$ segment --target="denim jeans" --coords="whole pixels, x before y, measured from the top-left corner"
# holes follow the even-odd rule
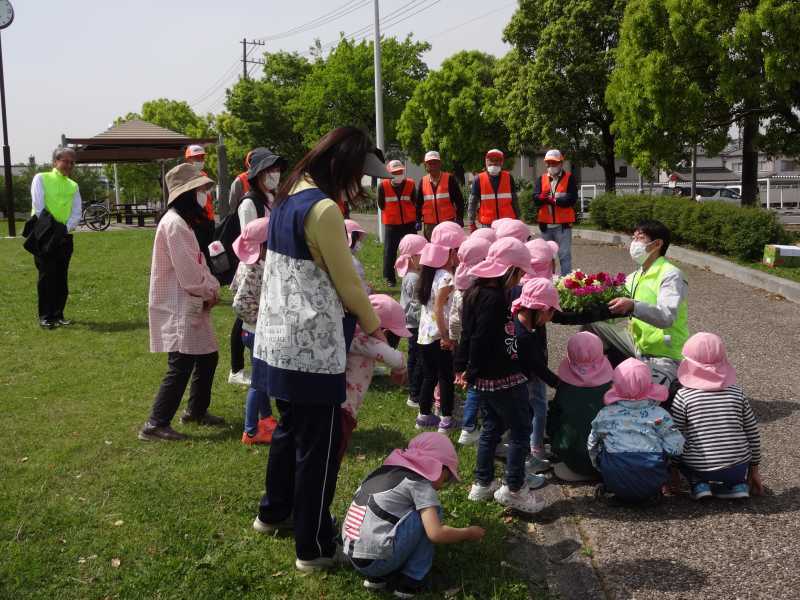
[[[482,485],[488,485],[494,478],[494,466],[495,450],[504,432],[510,429],[509,444],[506,463],[505,482],[512,491],[517,491],[523,486],[525,479],[525,460],[529,451],[528,445],[531,433],[532,422],[526,384],[521,384],[512,388],[493,392],[478,392],[483,426],[478,445],[475,480]]]
[[[259,418],[266,418],[272,414],[270,405],[269,396],[265,393],[251,386],[248,390],[245,405],[244,430],[248,435],[255,435],[257,432],[258,422]],[[254,340],[254,334],[244,330],[242,332],[242,340],[245,347],[249,348],[252,353]]]
[[[541,237],[547,241],[555,241],[559,246],[558,254],[560,270],[562,275],[566,275],[571,272],[571,256],[572,234],[572,227],[565,227],[562,225],[547,225],[546,230],[541,232]]]
[[[422,581],[430,571],[433,562],[434,548],[425,531],[419,512],[413,509],[397,524],[393,546],[393,552],[391,558],[375,560],[366,567],[355,567],[358,572],[366,577],[382,578],[398,572],[413,580]],[[438,511],[441,519],[442,512],[439,506]]]
[[[746,483],[748,477],[749,463],[741,463],[732,467],[711,471],[697,471],[683,464],[679,464],[679,468],[692,486],[702,482],[711,483],[718,483],[729,487],[738,484]]]
[[[466,397],[463,409],[463,423],[462,428],[466,430],[473,430],[477,425],[477,420],[480,403],[480,392],[471,387],[467,391]]]
[[[527,384],[528,394],[528,400],[532,413],[532,430],[530,438],[530,444],[531,448],[543,448],[544,444],[544,435],[546,427],[547,412],[548,408],[546,396],[546,387],[544,382],[533,375]]]

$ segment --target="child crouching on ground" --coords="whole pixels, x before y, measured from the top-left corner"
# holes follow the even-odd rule
[[[250,349],[252,357],[255,330],[258,314],[264,268],[264,243],[267,237],[269,217],[252,220],[247,224],[241,234],[233,243],[232,247],[240,261],[235,278],[235,295],[232,306],[238,317],[242,319],[242,339],[245,346]],[[245,405],[244,431],[241,442],[247,445],[258,444],[269,444],[278,421],[272,416],[269,397],[266,393],[257,389],[251,385],[248,390]]]
[[[678,369],[678,380],[683,387],[676,394],[671,410],[676,425],[687,439],[680,460],[680,469],[690,482],[692,498],[698,500],[712,495],[719,498],[747,498],[750,494],[761,495],[763,491],[759,470],[760,454],[760,441],[757,421],[749,402],[741,388],[736,383],[736,372],[728,361],[723,341],[714,334],[702,332],[694,335],[684,344],[683,353],[684,359]]]
[[[435,544],[452,543],[481,539],[486,531],[480,527],[453,528],[442,524],[442,511],[437,492],[450,478],[458,480],[458,457],[452,444],[446,436],[433,432],[425,432],[413,438],[405,450],[395,449],[380,467],[367,476],[356,492],[344,519],[342,534],[344,552],[357,571],[365,578],[364,587],[374,590],[385,589],[391,580],[396,598],[411,598],[421,591],[424,581],[432,566]]]
[[[455,271],[453,299],[448,320],[450,337],[458,346],[462,331],[463,303],[464,294],[473,284],[475,277],[469,274],[470,270],[485,259],[492,244],[486,239],[476,238],[473,233],[461,246],[458,251],[459,264]],[[480,435],[480,430],[477,426],[478,408],[478,400],[476,394],[468,394],[464,405],[462,429],[458,443],[464,445],[472,445],[476,443]],[[492,230],[485,227],[486,231]]]
[[[464,297],[463,330],[455,364],[456,382],[468,388],[469,401],[480,405],[483,426],[479,439],[474,483],[468,497],[473,501],[495,500],[502,505],[527,513],[536,513],[546,505],[526,484],[525,464],[531,427],[531,417],[527,397],[526,379],[519,359],[510,300],[510,291],[530,269],[530,254],[523,243],[514,238],[503,238],[492,244],[486,259],[468,271],[477,279]],[[495,479],[494,458],[501,437],[506,430],[510,430],[504,486]],[[558,297],[550,282],[553,296]]]
[[[547,429],[551,442],[551,450],[559,461],[553,467],[555,475],[561,480],[574,482],[597,480],[598,474],[591,463],[586,444],[594,419],[603,407],[603,397],[610,387],[614,369],[603,353],[603,344],[599,337],[589,332],[580,332],[570,337],[567,344],[567,357],[561,362],[558,372],[560,382],[548,411]]]
[[[604,396],[604,407],[593,421],[588,441],[588,450],[592,463],[602,476],[603,482],[597,492],[610,492],[619,500],[632,503],[644,502],[661,496],[662,488],[668,479],[669,458],[680,456],[684,445],[684,438],[675,426],[669,413],[657,405],[667,399],[668,391],[666,387],[653,383],[650,368],[644,363],[632,357],[623,362],[614,370],[612,387]]]
[[[418,399],[420,391],[422,378],[422,368],[418,344],[418,339],[421,305],[418,298],[419,275],[420,267],[419,262],[421,253],[427,243],[426,239],[422,236],[417,234],[407,234],[402,238],[398,247],[398,257],[395,263],[396,274],[401,277],[401,289],[400,304],[405,314],[405,323],[412,336],[408,340],[408,357],[407,361],[408,375],[408,396],[406,404],[414,409],[419,407]]]
[[[405,315],[399,303],[386,294],[374,294],[369,297],[372,306],[380,321],[380,326],[387,338],[387,344],[365,333],[357,326],[352,343],[347,354],[345,375],[346,383],[346,398],[341,410],[342,432],[341,444],[338,455],[340,462],[348,446],[353,431],[357,425],[357,415],[371,383],[376,362],[382,362],[390,368],[392,381],[397,384],[404,383],[407,375],[405,359],[403,353],[396,349],[401,337],[410,338],[411,334],[405,326]]]

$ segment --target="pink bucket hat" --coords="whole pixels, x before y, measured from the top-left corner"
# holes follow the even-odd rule
[[[511,306],[512,314],[515,315],[523,308],[538,310],[551,308],[560,311],[559,295],[551,279],[543,278],[532,278],[523,285],[521,294],[517,299],[513,301]]]
[[[427,243],[423,249],[420,256],[420,264],[426,266],[434,268],[441,268],[446,264],[449,257],[451,249],[441,245],[431,243]]]
[[[685,387],[707,391],[717,391],[725,389],[736,383],[736,371],[728,361],[724,344],[721,338],[715,334],[704,332],[700,332],[687,339],[682,351],[684,359],[680,364],[677,372],[679,382]]]
[[[487,239],[491,243],[497,242],[497,236],[495,232],[492,228],[483,227],[475,230],[470,236],[470,238],[478,238]]]
[[[380,328],[388,330],[398,336],[407,338],[412,337],[411,332],[406,328],[405,321],[405,312],[398,302],[386,294],[373,294],[368,297],[371,304],[380,321]]]
[[[553,274],[553,260],[557,254],[558,246],[555,242],[547,242],[540,238],[538,238],[525,243],[531,254],[531,266],[533,271],[533,275],[524,279],[526,281],[531,278],[537,277],[552,278]]]
[[[502,219],[503,222],[495,229],[496,234],[498,239],[506,237],[513,237],[524,243],[530,239],[531,235],[529,227],[523,221],[516,219]]]
[[[604,405],[610,405],[618,401],[640,401],[649,400],[663,403],[668,398],[668,391],[666,387],[652,382],[652,376],[650,368],[644,363],[634,358],[629,358],[617,366],[613,373],[613,384],[611,388],[604,396]]]
[[[430,481],[435,481],[441,476],[444,466],[448,469],[456,480],[460,480],[458,473],[458,457],[452,443],[448,437],[436,432],[424,432],[411,439],[407,449],[395,449],[384,462],[384,466],[398,466],[407,468]]]
[[[459,264],[455,272],[454,283],[456,289],[463,291],[469,288],[474,280],[468,273],[471,268],[485,259],[492,244],[487,239],[470,237],[461,245],[458,251]]]
[[[269,217],[262,217],[254,220],[248,223],[240,235],[234,241],[232,245],[234,252],[241,262],[248,265],[255,264],[259,259],[262,244],[267,240]]]
[[[359,233],[366,234],[366,232],[360,224],[353,220],[349,219],[344,219],[345,226],[347,239],[349,245],[352,238],[352,234],[357,232]]]
[[[502,226],[505,222],[514,220],[516,219],[506,218],[500,218],[493,221],[490,226],[493,231],[497,232],[497,229]]]
[[[431,243],[445,247],[449,249],[454,249],[459,247],[465,240],[467,236],[462,227],[451,221],[447,221],[439,224],[434,228],[431,234]]]
[[[524,273],[531,273],[530,258],[530,253],[523,243],[512,237],[499,239],[491,245],[486,259],[468,271],[471,276],[478,278],[490,278],[502,276],[512,267],[520,268]]]
[[[398,247],[398,257],[395,263],[395,270],[400,277],[405,277],[408,271],[409,263],[412,257],[420,254],[428,242],[423,236],[416,234],[407,234],[401,240]]]
[[[603,352],[603,343],[598,336],[590,332],[579,332],[569,338],[567,345],[567,357],[561,363],[558,370],[558,375],[561,380],[573,386],[585,388],[596,387],[609,383],[613,376],[613,368]]]

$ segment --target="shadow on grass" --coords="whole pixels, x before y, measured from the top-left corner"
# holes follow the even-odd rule
[[[800,403],[783,400],[770,400],[750,399],[750,404],[760,423],[768,423],[781,420],[800,410]]]
[[[367,429],[358,428],[354,432],[349,446],[353,454],[363,454],[369,456],[387,456],[394,448],[405,448],[408,440],[403,436],[401,432],[384,425],[380,425]]]
[[[105,333],[110,333],[130,331],[148,328],[148,321],[138,321],[103,322],[83,321],[75,321],[75,328],[83,328],[94,332]]]

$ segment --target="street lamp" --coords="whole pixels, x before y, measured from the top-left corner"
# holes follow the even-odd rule
[[[8,142],[8,133],[5,94],[4,73],[2,59],[2,43],[0,39],[0,110],[2,114],[3,128],[3,149],[4,171],[6,200],[9,236],[13,238],[16,234],[11,163],[10,149]],[[0,0],[0,30],[7,28],[13,22],[14,16],[14,10],[9,0]]]

